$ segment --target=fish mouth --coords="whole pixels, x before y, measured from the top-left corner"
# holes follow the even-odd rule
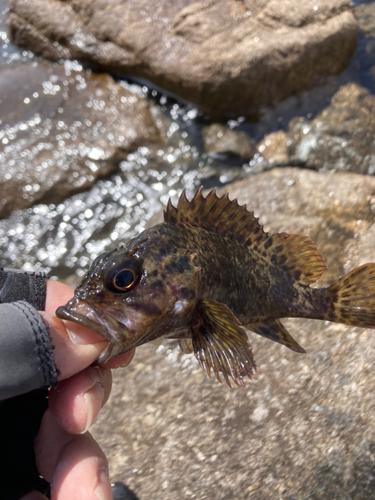
[[[74,297],[64,306],[60,306],[55,313],[58,318],[74,322],[91,329],[97,332],[106,340],[115,345],[117,345],[125,342],[127,336],[128,328],[112,316],[106,313],[97,307],[75,297]]]
[[[94,321],[83,315],[72,310],[65,306],[60,306],[55,313],[57,317],[64,320],[68,320],[79,324],[91,329],[95,331],[101,335],[105,338],[108,338],[108,333],[105,327],[101,324]]]

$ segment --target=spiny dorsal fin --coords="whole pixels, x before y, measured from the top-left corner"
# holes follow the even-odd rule
[[[205,198],[202,193],[202,187],[195,194],[191,201],[187,199],[185,189],[182,193],[178,201],[177,207],[173,206],[170,199],[164,214],[164,222],[171,224],[183,224],[195,227],[200,227],[207,230],[216,232],[240,244],[252,245],[254,241],[260,242],[264,242],[269,238],[253,213],[248,211],[245,205],[239,205],[237,199],[230,201],[227,193],[220,197],[216,194],[216,189],[210,191]]]
[[[305,285],[309,285],[317,280],[327,268],[322,257],[316,248],[312,240],[305,236],[293,234],[279,233],[270,236],[265,232],[252,212],[247,211],[246,205],[239,205],[237,199],[230,201],[227,193],[219,198],[215,189],[211,191],[204,198],[201,187],[195,194],[191,201],[187,199],[185,189],[178,200],[177,208],[173,206],[170,199],[164,214],[164,222],[171,224],[180,224],[198,227],[221,234],[235,242],[246,246],[256,252],[273,265],[282,267],[296,281]]]

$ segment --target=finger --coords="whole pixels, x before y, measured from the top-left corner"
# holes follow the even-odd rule
[[[56,310],[59,306],[64,305],[73,297],[74,293],[72,288],[58,281],[52,280],[46,280],[46,294],[45,311],[54,314]]]
[[[49,390],[49,407],[60,426],[68,432],[74,434],[84,433],[88,430],[96,419],[101,408],[109,398],[112,380],[111,371],[109,370],[97,367],[90,367],[66,380],[60,382],[57,388]]]
[[[68,300],[73,294],[72,289],[66,285],[52,280],[47,280],[47,288],[46,311],[40,311],[41,316],[48,327],[52,342],[55,347],[54,354],[56,365],[60,372],[60,380],[68,378],[82,370],[94,362],[105,348],[108,343],[100,335],[92,330],[73,322],[61,320],[53,315],[57,307]],[[116,360],[112,360],[104,366],[108,368],[115,368],[128,365],[134,355],[134,351],[132,350],[119,356]]]
[[[57,422],[51,412],[47,410],[43,418],[40,430],[35,445],[36,460],[39,472],[51,485],[51,500],[96,500],[111,500],[111,489],[108,474],[108,466],[106,458],[103,452],[90,434],[72,435],[63,430]]]
[[[102,337],[89,329],[71,322],[65,322],[48,313],[43,311],[39,311],[49,331],[51,342],[54,347],[53,354],[57,368],[60,372],[59,381],[68,378],[89,366],[96,360],[107,344]]]
[[[77,436],[67,445],[62,454],[53,478],[51,492],[51,500],[92,500],[112,500],[112,495],[108,472],[108,466],[106,458],[99,446],[90,434],[87,433],[83,435]]]

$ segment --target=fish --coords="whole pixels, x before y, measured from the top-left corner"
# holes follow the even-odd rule
[[[215,189],[205,195],[200,188],[189,201],[184,190],[175,207],[170,199],[164,212],[164,221],[145,230],[122,246],[101,254],[93,262],[74,292],[74,297],[56,311],[57,317],[84,325],[96,331],[108,341],[108,345],[98,358],[97,363],[102,364],[124,352],[161,337],[177,339],[183,353],[194,353],[200,366],[210,378],[214,375],[220,383],[245,387],[244,378],[251,380],[258,369],[249,340],[249,331],[281,344],[298,353],[306,352],[290,334],[280,320],[284,318],[297,317],[331,321],[366,328],[375,328],[375,263],[364,264],[340,278],[332,285],[322,288],[311,287],[328,268],[312,240],[303,235],[282,233],[267,234],[253,213],[236,200],[230,200],[228,192],[220,197]]]

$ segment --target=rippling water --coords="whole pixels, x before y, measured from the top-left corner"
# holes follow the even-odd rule
[[[11,266],[28,270],[45,270],[61,278],[73,273],[81,274],[95,256],[107,247],[117,245],[141,231],[150,217],[162,208],[170,196],[174,196],[185,186],[189,192],[201,184],[206,187],[223,184],[246,175],[241,160],[233,161],[230,167],[204,153],[189,129],[198,118],[198,110],[191,107],[181,107],[175,103],[170,103],[166,97],[157,95],[160,108],[171,119],[167,132],[168,146],[151,154],[149,147],[140,147],[120,163],[119,171],[106,180],[100,180],[90,189],[69,198],[58,204],[40,204],[28,209],[19,211],[9,218],[0,222],[0,232],[1,266]],[[24,140],[29,152],[34,141],[50,134],[50,125],[41,126],[38,110],[37,118],[33,117],[26,122],[18,122],[3,136],[10,151],[11,163],[23,160],[20,148]],[[138,85],[123,83],[125,87],[136,94],[144,95],[149,90]],[[85,70],[80,65],[75,65],[74,72],[84,74]],[[29,129],[28,140],[19,137],[25,129]],[[29,193],[38,188],[40,184],[29,184]],[[34,106],[38,109],[38,95],[34,99]]]
[[[151,99],[170,122],[166,135],[168,145],[154,153],[147,147],[140,147],[121,162],[118,171],[107,179],[98,181],[91,189],[73,196],[58,204],[41,204],[16,213],[8,219],[0,221],[0,265],[21,268],[27,270],[44,270],[57,277],[62,278],[74,273],[82,275],[93,258],[106,248],[118,245],[143,229],[148,219],[165,204],[169,196],[175,196],[184,188],[191,192],[200,185],[207,187],[222,185],[262,169],[262,156],[256,155],[248,164],[239,158],[213,157],[203,153],[201,130],[209,121],[193,106],[180,104],[154,90],[138,84],[121,81],[122,85],[136,95]],[[368,38],[360,37],[357,53],[348,70],[337,78],[329,79],[326,85],[289,99],[273,110],[265,110],[256,124],[248,123],[241,118],[227,122],[230,128],[246,131],[255,140],[261,139],[266,133],[286,127],[291,117],[298,115],[311,117],[324,107],[340,84],[349,80],[355,80],[375,92],[374,75],[370,72],[375,58],[374,44],[369,42]],[[25,110],[23,118],[12,124],[3,123],[1,141],[17,140],[21,145],[20,136],[27,143],[29,133],[36,133],[38,123],[31,122],[43,113],[41,96],[36,92],[17,96],[24,102]],[[6,34],[7,1],[2,0],[0,4],[0,68],[14,68],[38,60],[29,52],[20,50],[10,44]],[[84,85],[86,70],[78,64],[67,63],[64,69],[70,74],[74,71],[76,86]],[[31,98],[34,111],[32,117],[28,116]],[[45,93],[54,94],[48,86],[49,82],[43,87]],[[48,134],[46,130],[39,130],[40,134]],[[14,153],[13,161],[20,161]]]

